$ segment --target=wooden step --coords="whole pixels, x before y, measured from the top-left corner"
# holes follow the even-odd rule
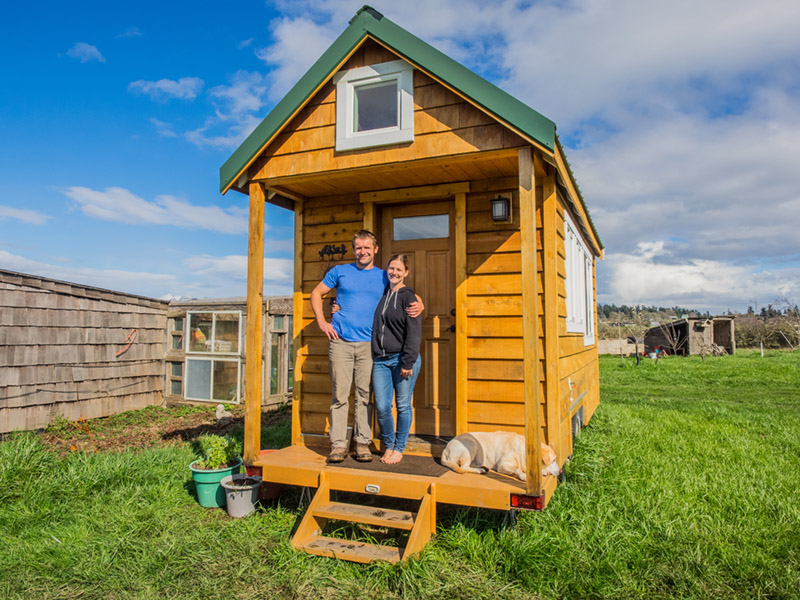
[[[328,502],[314,508],[314,516],[337,520],[360,523],[376,526],[398,529],[411,530],[414,525],[415,512],[403,511],[335,502]]]
[[[400,547],[383,546],[361,542],[345,540],[322,536],[317,536],[301,547],[303,550],[311,554],[362,563],[367,563],[380,560],[396,563],[401,560],[402,554]]]

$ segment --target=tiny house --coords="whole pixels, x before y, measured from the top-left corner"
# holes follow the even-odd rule
[[[574,435],[590,420],[599,402],[594,263],[604,251],[555,131],[554,123],[368,7],[363,7],[340,36],[221,168],[221,192],[233,190],[250,195],[248,303],[262,302],[264,202],[294,211],[294,329],[295,377],[292,411],[292,446],[275,452],[260,452],[258,365],[248,357],[244,459],[251,469],[261,469],[266,480],[318,489],[293,544],[310,552],[359,560],[400,560],[422,548],[434,529],[436,503],[442,502],[499,509],[544,508],[557,485],[556,478],[541,476],[541,441],[553,446],[561,466],[571,454]],[[422,367],[413,396],[414,417],[405,472],[326,466],[331,389],[326,340],[315,323],[309,294],[331,265],[353,260],[351,239],[361,228],[375,232],[380,247],[375,263],[382,267],[390,254],[402,251],[414,258],[409,283],[424,301]],[[318,534],[327,519],[363,519],[375,525],[385,522],[365,509],[343,509],[330,502],[330,489],[419,499],[419,511],[393,520],[406,523],[411,531],[406,549],[354,551]],[[434,462],[448,440],[461,432],[512,431],[526,436],[527,480],[446,472],[431,475],[421,463],[416,473],[411,460]],[[259,311],[248,311],[247,330],[254,355],[258,352]]]

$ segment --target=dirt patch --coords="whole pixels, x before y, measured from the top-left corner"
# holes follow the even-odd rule
[[[72,452],[118,452],[191,442],[204,433],[241,435],[244,425],[244,407],[235,405],[229,409],[234,418],[224,425],[218,424],[215,417],[215,407],[178,406],[174,407],[151,407],[93,420],[65,421],[57,422],[39,434],[43,443],[54,451],[62,455]],[[290,418],[289,411],[262,412],[262,429]]]

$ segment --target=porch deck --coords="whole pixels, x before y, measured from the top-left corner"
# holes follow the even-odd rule
[[[433,486],[435,490],[435,502],[500,510],[511,509],[511,494],[526,494],[525,484],[517,479],[492,472],[486,475],[468,474],[458,474],[447,469],[431,456],[406,456],[399,465],[383,465],[376,456],[372,463],[358,463],[349,458],[340,465],[327,465],[325,450],[298,445],[294,445],[278,450],[263,450],[253,465],[262,468],[263,481],[299,486],[318,488],[322,473],[332,489],[365,493],[367,485],[378,486],[379,490],[376,495],[400,498],[418,499]],[[548,476],[543,478],[544,506],[548,503],[557,484],[556,477]]]

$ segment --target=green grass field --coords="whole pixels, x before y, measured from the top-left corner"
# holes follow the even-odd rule
[[[744,351],[734,357],[671,358],[638,366],[613,357],[601,357],[601,407],[578,441],[566,477],[544,513],[522,513],[515,528],[503,528],[503,515],[489,511],[454,509],[440,511],[438,535],[419,558],[402,565],[357,565],[295,553],[289,546],[291,532],[301,515],[295,491],[249,518],[233,521],[222,510],[201,509],[194,499],[187,466],[193,457],[189,442],[126,452],[54,453],[35,434],[17,434],[0,443],[0,598],[198,598],[442,598],[800,598],[800,353]],[[287,420],[271,426],[265,446],[279,447],[288,441]]]

